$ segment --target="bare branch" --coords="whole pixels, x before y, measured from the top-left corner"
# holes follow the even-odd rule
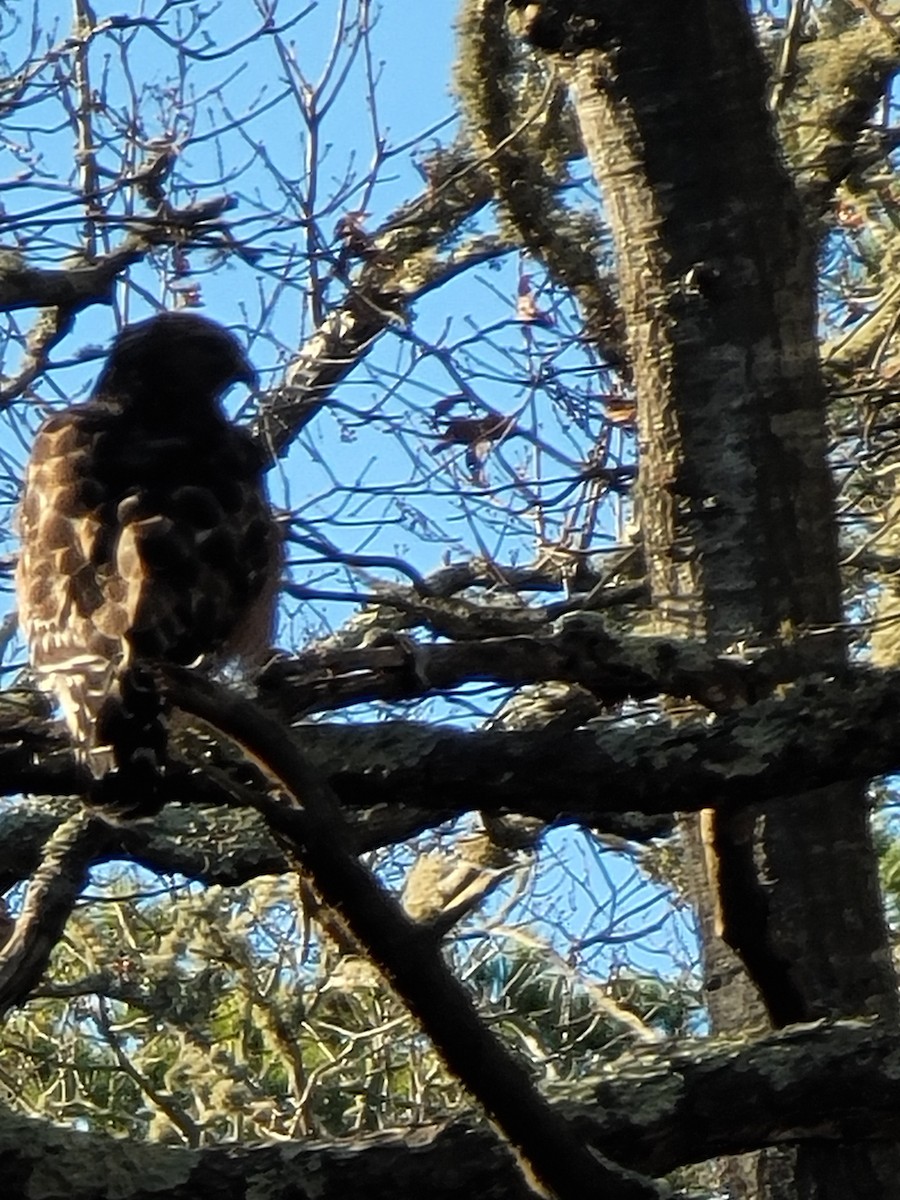
[[[457,148],[431,158],[428,190],[417,200],[398,209],[372,237],[374,256],[364,263],[350,287],[346,300],[329,314],[286,369],[283,386],[263,397],[254,431],[272,457],[282,454],[299,431],[314,417],[337,383],[344,379],[380,335],[392,325],[406,324],[408,308],[415,300],[469,266],[506,253],[510,247],[502,241],[480,238],[441,257],[437,248],[459,228],[460,224],[490,201],[492,190],[490,179],[464,148]]]

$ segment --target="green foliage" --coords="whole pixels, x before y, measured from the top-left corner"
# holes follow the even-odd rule
[[[4,1034],[0,1097],[17,1111],[96,1131],[195,1146],[227,1140],[260,1141],[310,1134],[333,1136],[434,1120],[468,1107],[468,1101],[395,996],[367,961],[307,936],[294,880],[269,877],[242,888],[197,888],[177,883],[150,891],[140,874],[114,872],[77,911],[52,963],[52,981],[9,1021]],[[648,1040],[683,1030],[692,1005],[688,991],[621,968],[602,981],[572,971],[556,956],[502,937],[478,960],[458,941],[451,950],[486,1016],[545,1081],[585,1076],[599,1060],[616,1056],[636,1036]]]

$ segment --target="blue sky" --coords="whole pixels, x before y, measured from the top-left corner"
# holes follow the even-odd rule
[[[516,319],[515,302],[520,268],[539,278],[540,271],[510,255],[493,269],[466,274],[419,303],[410,328],[386,335],[271,475],[273,497],[347,551],[399,555],[423,571],[477,552],[504,562],[528,562],[538,549],[541,515],[524,495],[526,482],[534,495],[563,496],[596,438],[596,392],[606,384],[579,349],[572,309],[561,309],[552,328],[523,327]],[[111,180],[120,170],[123,141],[114,128],[126,119],[132,91],[140,96],[141,143],[175,132],[181,151],[173,200],[180,205],[227,189],[239,201],[230,215],[235,233],[261,254],[259,264],[190,249],[190,277],[202,287],[203,311],[245,335],[265,382],[277,379],[286,357],[309,331],[301,195],[310,182],[305,163],[310,139],[290,96],[272,104],[285,87],[286,72],[270,38],[262,36],[227,58],[181,60],[171,43],[196,6],[181,3],[132,6],[97,0],[95,17],[162,14],[157,31],[139,30],[124,70],[113,39],[97,39],[88,51],[92,87],[108,98],[107,138],[98,155]],[[450,86],[455,0],[385,0],[372,34],[370,59],[356,55],[319,129],[318,202],[322,237],[331,238],[337,216],[357,203],[373,156],[377,129],[389,152],[366,203],[370,227],[423,188],[412,160],[413,143],[425,135],[425,148],[452,135],[452,124],[428,134],[455,113]],[[45,71],[45,100],[22,114],[22,153],[0,157],[0,178],[21,183],[3,197],[9,214],[54,203],[69,205],[29,224],[27,252],[34,260],[57,266],[63,249],[80,238],[82,207],[69,190],[75,129],[60,105],[52,63]],[[556,460],[533,442],[509,440],[486,463],[487,487],[473,486],[458,450],[439,447],[431,419],[434,402],[459,391],[456,369],[485,405],[516,416],[538,442],[543,440],[564,457]],[[54,369],[13,407],[14,431],[2,441],[19,461],[43,409],[86,393],[98,364],[73,361],[86,345],[104,346],[114,331],[113,313],[101,308],[79,316],[74,332],[53,352]],[[339,0],[320,3],[283,35],[307,82],[316,82],[332,46]],[[213,7],[187,43],[198,55],[239,43],[259,25],[253,0],[231,0]],[[119,316],[132,321],[171,301],[172,263],[168,253],[131,272],[132,288],[119,288]],[[299,604],[286,611],[282,644],[299,644],[352,614],[354,604]],[[361,577],[327,564],[304,562],[296,565],[296,579],[329,589],[368,590]],[[40,44],[59,46],[71,24],[70,0],[39,0]],[[30,31],[23,22],[0,46],[13,66],[22,60]],[[109,197],[108,216],[123,216],[128,197],[118,192]],[[376,78],[376,122],[366,100],[367,70]],[[100,232],[114,246],[122,230],[112,219]],[[274,21],[302,11],[301,4],[280,5]],[[595,539],[602,548],[613,536],[607,520]],[[13,222],[0,236],[5,246],[21,232]],[[583,871],[595,870],[596,847],[590,847]],[[58,69],[71,71],[73,55],[63,52]],[[23,332],[35,314],[13,316]],[[337,192],[344,199],[330,212],[328,199]],[[472,711],[460,707],[457,719],[472,721]],[[563,877],[570,868],[563,853],[558,861]],[[2,369],[15,371],[15,351]],[[556,529],[548,515],[548,543]],[[619,451],[630,452],[617,431]],[[349,60],[342,53],[335,77]]]
[[[533,495],[555,495],[564,490],[597,437],[590,394],[606,385],[580,357],[575,313],[565,305],[554,328],[526,329],[516,320],[515,301],[520,268],[539,278],[539,270],[511,255],[490,269],[467,273],[418,303],[410,327],[390,332],[339,390],[272,478],[275,499],[328,529],[344,549],[408,557],[423,572],[438,566],[443,556],[477,553],[521,561],[533,553],[536,524],[522,481],[544,479]],[[95,117],[103,182],[119,175],[131,94],[138,95],[140,153],[165,136],[180,147],[172,199],[180,205],[226,190],[235,197],[230,227],[260,258],[253,267],[238,257],[188,249],[190,283],[201,287],[204,310],[244,335],[265,383],[276,381],[290,353],[310,331],[303,196],[309,192],[311,136],[285,83],[291,76],[271,37],[262,34],[226,58],[197,59],[241,43],[259,26],[254,3],[240,0],[210,10],[201,28],[187,36],[183,27],[193,5],[144,5],[144,16],[165,10],[158,27],[95,40],[88,51],[92,88],[105,94],[109,110]],[[455,3],[414,4],[394,2],[385,3],[373,28],[369,54],[340,52],[324,102],[327,110],[316,133],[316,248],[331,241],[340,215],[364,201],[370,229],[398,204],[422,192],[413,157],[452,137],[454,104],[450,86]],[[51,68],[42,77],[48,84],[42,104],[24,114],[24,124],[41,124],[30,152],[4,164],[5,175],[33,172],[7,199],[8,209],[67,204],[29,237],[28,256],[54,265],[81,234],[81,202],[68,191],[75,129],[60,108]],[[460,375],[481,404],[516,418],[535,441],[511,440],[493,452],[487,492],[471,485],[460,448],[441,449],[431,419],[435,402],[460,391]],[[102,348],[114,329],[108,310],[93,310],[79,316],[74,333],[53,352],[57,368],[47,374],[36,400],[63,403],[87,388],[97,367],[71,363],[87,344]],[[293,81],[300,90],[318,81],[333,46],[339,2],[317,5],[283,33],[283,51],[301,66]],[[131,271],[132,286],[119,288],[120,320],[133,320],[174,299],[170,254]],[[69,26],[69,5],[55,0],[40,6],[42,39],[58,46]],[[128,196],[114,191],[100,237],[115,246]],[[574,387],[568,409],[552,401],[558,379]],[[4,47],[13,62],[27,32],[23,25]],[[379,140],[385,154],[370,188],[369,169]],[[40,412],[34,398],[18,407],[31,426]],[[181,36],[195,56],[181,60],[170,42]],[[121,10],[111,2],[94,6],[98,21]],[[125,71],[115,48],[133,36]],[[368,102],[368,76],[376,79],[374,113]],[[58,70],[71,71],[73,55],[63,53]]]

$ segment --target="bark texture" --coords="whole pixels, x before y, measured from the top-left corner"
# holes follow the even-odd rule
[[[639,503],[657,629],[705,637],[719,647],[752,635],[770,642],[802,639],[823,669],[837,669],[842,659],[840,590],[831,481],[826,459],[824,399],[816,352],[815,247],[800,198],[785,170],[765,106],[765,78],[744,4],[732,0],[689,4],[660,0],[551,4],[528,10],[532,41],[553,53],[574,94],[582,134],[613,225],[638,403],[640,434]],[[826,1015],[878,1013],[895,1020],[897,1003],[866,812],[856,785],[800,794],[775,808],[762,803],[705,820],[699,834],[715,896],[707,920],[742,959],[775,1025]],[[794,1184],[799,1197],[900,1196],[900,1153],[881,1146],[799,1151]],[[720,986],[710,1003],[718,1028],[748,1014],[749,1002],[721,1002],[728,989],[745,986],[713,936],[706,945],[707,964]]]
[[[558,1108],[587,1143],[646,1174],[662,1174],[684,1164],[765,1144],[772,1146],[799,1139],[814,1139],[817,1146],[861,1138],[896,1137],[900,1117],[900,1042],[866,1022],[824,1023],[793,1028],[753,1043],[724,1039],[644,1051],[615,1060],[602,1074],[565,1087],[568,1102]],[[121,1140],[51,1127],[44,1123],[4,1114],[0,1118],[0,1162],[5,1194],[25,1200],[237,1200],[264,1195],[270,1200],[316,1197],[320,1200],[420,1200],[453,1200],[468,1194],[487,1200],[522,1200],[531,1195],[511,1155],[488,1127],[470,1120],[337,1142],[248,1147],[226,1145],[194,1151],[154,1145],[125,1145]],[[844,1193],[843,1200],[874,1194],[856,1190]]]

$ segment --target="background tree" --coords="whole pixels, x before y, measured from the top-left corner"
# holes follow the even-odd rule
[[[383,125],[381,48],[399,35],[396,10],[342,2],[332,14],[256,5],[206,13],[172,0],[130,17],[76,2],[74,26],[7,22],[1,112],[6,170],[0,301],[4,313],[3,458],[9,523],[30,438],[44,411],[87,391],[112,330],[158,307],[202,307],[237,330],[264,374],[260,394],[235,403],[270,456],[290,556],[277,654],[256,679],[213,686],[173,673],[173,801],[153,824],[106,826],[77,800],[86,783],[21,666],[12,617],[6,622],[1,867],[4,894],[0,1154],[15,1194],[112,1195],[194,1195],[293,1194],[312,1176],[322,1195],[531,1194],[491,1130],[445,1119],[478,1100],[544,1185],[558,1194],[657,1195],[652,1176],[707,1195],[821,1198],[898,1195],[896,991],[866,784],[897,768],[895,363],[897,331],[894,72],[900,21],[891,4],[644,0],[462,3],[454,79],[460,114],[405,141]],[[394,1130],[351,1158],[296,1139]],[[175,1144],[129,1146],[92,1139],[83,1129]],[[880,826],[888,885],[894,856],[889,816]],[[688,902],[696,907],[701,954],[697,965]],[[79,1127],[23,1124],[22,1113]]]

